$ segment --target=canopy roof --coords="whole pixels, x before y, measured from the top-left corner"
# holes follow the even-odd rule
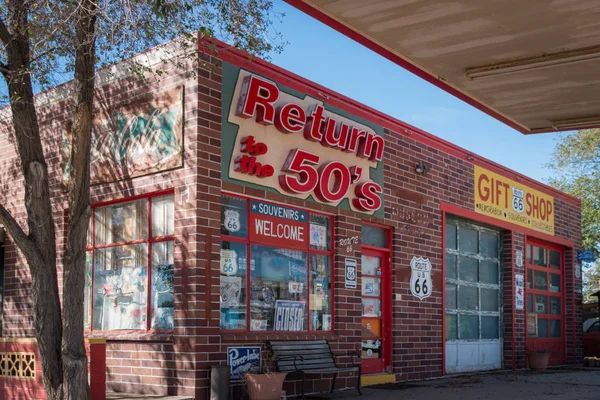
[[[450,2],[431,0],[286,0],[291,4],[412,72],[525,134],[596,127],[600,125],[600,0],[554,0],[550,1],[496,0],[454,0]]]

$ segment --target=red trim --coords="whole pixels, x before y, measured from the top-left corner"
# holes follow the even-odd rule
[[[441,300],[442,330],[442,375],[446,375],[446,344],[445,346],[446,338],[446,326],[445,309],[446,295],[445,286],[446,272],[445,274],[446,266],[445,260],[446,250],[446,212],[442,210],[442,264],[442,274],[441,272],[442,280]]]
[[[440,202],[440,209],[450,214],[451,214],[505,229],[524,234],[528,237],[533,237],[543,241],[548,242],[567,247],[573,247],[573,242],[569,240],[556,236],[553,236],[498,219],[490,217],[486,215],[480,214],[474,211],[468,210],[458,206],[444,202]]]
[[[358,102],[322,86],[310,81],[270,63],[252,56],[247,53],[215,39],[207,40],[199,39],[198,46],[200,52],[211,55],[216,55],[223,60],[239,67],[251,70],[290,88],[305,93],[310,96],[325,101],[331,105],[368,120],[385,128],[404,135],[424,144],[468,162],[483,167],[510,179],[519,181],[544,193],[580,207],[581,201],[575,197],[557,190],[551,187],[478,155],[429,133]],[[203,43],[209,43],[217,48],[203,46]]]
[[[573,292],[576,286],[575,270],[577,263],[576,253],[573,248],[566,250],[563,254],[563,262],[565,274],[563,274],[563,292],[566,297],[566,281],[565,277],[566,273],[566,251],[571,251],[572,268]],[[572,329],[573,343],[573,361],[577,363],[577,354],[576,331],[577,320],[576,313],[573,317]],[[572,309],[574,313],[576,309],[575,296],[574,292],[571,296]],[[566,317],[564,320],[564,324],[565,338],[566,336]],[[564,308],[566,312],[566,299],[564,302]],[[567,360],[567,355],[565,350],[565,357]]]
[[[106,201],[92,204],[91,207],[93,209],[99,207],[104,207],[110,205],[126,202],[129,202],[145,198],[152,197],[158,197],[170,194],[174,194],[174,189],[174,188],[157,191],[147,193],[120,199]]]
[[[152,242],[148,243],[147,263],[148,267],[147,274],[148,283],[147,284],[147,293],[146,316],[146,330],[150,331],[151,327],[151,303],[152,298],[151,294],[152,276]],[[147,207],[148,239],[152,238],[152,206],[151,199],[149,196],[147,199]]]
[[[454,87],[419,65],[410,61],[391,51],[367,37],[335,19],[302,0],[284,0],[289,4],[333,29],[355,41],[410,72],[483,112],[524,134],[532,134],[552,132],[558,131],[552,128],[540,128],[542,129],[529,128],[521,125],[490,107]]]

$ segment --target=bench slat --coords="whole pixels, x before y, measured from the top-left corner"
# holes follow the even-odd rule
[[[290,357],[297,356],[310,357],[319,356],[323,357],[334,358],[328,350],[325,351],[321,350],[309,349],[311,350],[301,350],[279,351],[273,351],[277,357]]]
[[[270,348],[274,351],[287,351],[310,350],[316,350],[329,351],[330,347],[326,345],[319,344],[317,345],[305,345],[299,346],[281,345],[273,346]]]
[[[323,344],[328,345],[328,344],[327,340],[322,339],[320,340],[316,340],[304,341],[300,340],[296,341],[270,341],[271,346],[286,345],[306,345]]]

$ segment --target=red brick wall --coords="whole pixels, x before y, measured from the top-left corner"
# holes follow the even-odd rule
[[[92,202],[102,202],[171,188],[175,189],[175,330],[170,334],[95,332],[89,336],[107,337],[107,383],[109,390],[177,395],[195,395],[198,400],[207,397],[209,383],[208,366],[226,363],[226,348],[232,345],[261,343],[267,338],[328,338],[336,352],[360,351],[361,290],[344,289],[344,256],[352,256],[360,260],[360,245],[354,246],[350,254],[338,245],[335,249],[335,333],[321,335],[267,335],[258,333],[236,334],[219,332],[219,253],[220,195],[223,190],[329,213],[335,216],[335,240],[360,235],[363,220],[392,227],[392,320],[393,342],[392,370],[399,380],[425,379],[443,374],[443,263],[441,202],[470,211],[474,209],[474,173],[472,161],[487,167],[487,162],[426,134],[362,107],[363,116],[385,124],[385,219],[379,219],[221,181],[221,76],[219,59],[201,54],[202,67],[195,70],[173,71],[159,82],[125,78],[105,84],[98,89],[97,107],[124,103],[137,96],[178,85],[185,86],[184,167],[174,170],[109,184],[97,185],[92,188]],[[10,240],[6,247],[5,298],[2,334],[6,336],[31,336],[30,278],[23,260]],[[59,249],[59,268],[63,254],[65,194],[59,183],[60,169],[60,128],[68,119],[69,104],[63,101],[43,108],[41,120],[50,169]],[[511,241],[511,232],[504,233],[504,365],[512,369],[514,350],[516,367],[524,367],[524,312],[515,312],[514,348],[512,334],[512,275],[514,250],[523,248],[525,236],[515,231]],[[22,184],[11,136],[0,133],[0,196],[24,223]],[[415,255],[429,258],[433,265],[433,295],[422,302],[411,296],[409,287],[410,261]],[[572,241],[578,248],[580,241],[580,210],[566,200],[556,198],[556,236]],[[580,326],[579,295],[567,303],[568,325],[567,348],[571,362],[581,358],[581,334],[571,335],[572,327]],[[288,83],[305,84],[327,93],[349,112],[355,112],[360,106],[324,89],[287,74]],[[567,294],[573,291],[573,252],[566,262]],[[325,389],[329,380],[320,379],[310,382],[306,392]],[[422,160],[432,168],[427,175],[415,175],[414,165]],[[347,375],[338,381],[337,388],[354,386],[355,381]],[[183,189],[189,190],[189,202],[178,203]],[[286,382],[289,394],[298,388],[298,382]],[[349,364],[352,359],[345,357],[341,364]]]

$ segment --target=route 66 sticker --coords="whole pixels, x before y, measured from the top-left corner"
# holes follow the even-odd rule
[[[221,274],[229,276],[232,275],[236,275],[238,271],[237,256],[236,252],[234,250],[222,249],[221,248],[220,266],[220,270]]]
[[[224,220],[223,224],[226,230],[230,232],[238,232],[240,229],[240,214],[237,210],[227,209],[224,212]]]

